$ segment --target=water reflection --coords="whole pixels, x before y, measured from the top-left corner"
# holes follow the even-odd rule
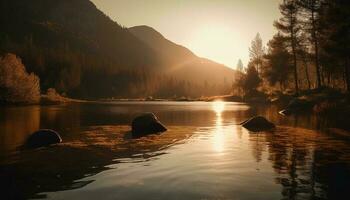
[[[349,157],[350,149],[348,142],[329,137],[321,133],[306,129],[286,127],[278,127],[273,134],[269,133],[251,134],[250,139],[253,149],[255,159],[260,163],[265,147],[268,151],[268,160],[270,160],[276,173],[276,182],[283,187],[281,193],[285,199],[342,199],[349,188],[345,183],[346,179],[350,178],[350,161]]]
[[[213,131],[213,150],[219,153],[223,152],[224,148],[224,136],[222,124],[222,112],[224,111],[225,107],[225,103],[221,101],[217,101],[213,102],[213,109],[216,114],[215,124],[215,128]]]
[[[11,162],[5,165],[0,165],[0,184],[1,188],[5,188],[3,196],[7,199],[47,198],[47,194],[41,194],[44,192],[49,192],[71,190],[87,186],[95,181],[94,179],[82,180],[87,177],[93,176],[103,171],[110,169],[112,165],[122,162],[123,158],[128,158],[135,163],[148,161],[154,159],[163,154],[165,150],[175,144],[179,144],[184,140],[191,136],[194,131],[193,127],[176,127],[170,126],[167,134],[161,135],[153,135],[149,137],[132,140],[133,139],[125,139],[125,135],[130,132],[130,126],[98,126],[87,128],[78,133],[79,137],[71,137],[74,138],[61,144],[48,149],[41,149],[33,151],[22,152],[20,162]]]
[[[6,154],[10,153],[16,150],[16,148],[24,143],[24,141],[29,134],[39,129],[41,121],[40,116],[40,107],[36,106],[27,106],[29,107],[18,108],[14,107],[6,108],[0,107],[0,158]]]
[[[250,107],[244,104],[220,102],[178,103],[162,103],[135,103],[81,104],[65,106],[53,106],[41,107],[37,106],[1,108],[0,125],[0,154],[5,155],[12,152],[9,156],[2,156],[0,162],[0,186],[7,195],[17,195],[20,199],[35,198],[70,199],[83,199],[103,196],[107,199],[122,197],[126,199],[154,198],[181,199],[311,199],[340,199],[349,189],[347,182],[350,178],[350,147],[349,142],[315,131],[326,123],[333,123],[315,116],[292,116],[287,118],[277,114],[278,107]],[[155,112],[162,122],[168,126],[169,131],[163,134],[132,140],[125,136],[130,129],[128,125],[134,116],[142,112]],[[27,135],[39,128],[52,128],[60,131],[65,142],[55,147],[34,151],[18,153],[13,157],[16,147],[22,143]],[[274,132],[250,133],[236,124],[254,115],[264,115],[279,126]]]
[[[225,107],[225,102],[219,101],[215,101],[211,104],[213,104],[212,107],[213,105],[213,110],[214,110],[217,116],[221,116],[221,113],[224,111]]]

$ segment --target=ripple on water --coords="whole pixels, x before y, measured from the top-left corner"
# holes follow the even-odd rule
[[[121,195],[127,199],[150,198],[185,199],[214,199],[227,198],[254,199],[258,197],[264,199],[301,198],[301,199],[337,197],[348,189],[346,182],[349,178],[350,146],[348,142],[311,130],[279,126],[272,132],[251,133],[237,125],[221,122],[210,127],[199,128],[192,126],[169,126],[169,131],[163,134],[134,139],[127,137],[130,128],[126,126],[96,126],[87,128],[77,134],[69,141],[52,148],[29,152],[22,155],[21,162],[15,162],[7,167],[16,169],[16,180],[28,180],[24,177],[31,177],[31,180],[22,182],[24,188],[27,187],[29,197],[39,193],[54,198],[74,199],[95,198],[102,196],[106,199],[113,199]],[[44,165],[48,162],[56,165]],[[79,190],[66,190],[79,188]]]

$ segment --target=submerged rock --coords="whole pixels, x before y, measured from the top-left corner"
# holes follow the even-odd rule
[[[43,129],[35,132],[29,136],[24,146],[26,148],[36,148],[48,146],[54,144],[61,143],[62,141],[61,137],[60,136],[56,131],[47,129]]]
[[[137,137],[146,136],[144,135],[159,133],[167,131],[167,129],[158,119],[153,113],[145,113],[135,118],[132,122],[132,135],[133,137]]]
[[[242,126],[250,131],[254,132],[267,131],[272,129],[276,126],[265,118],[261,116],[256,116],[241,123]]]

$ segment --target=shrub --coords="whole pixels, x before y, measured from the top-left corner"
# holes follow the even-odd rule
[[[28,74],[20,58],[13,54],[6,54],[0,58],[0,102],[5,103],[38,103],[40,100],[40,86],[39,79],[36,75],[32,73]]]
[[[61,96],[59,93],[58,94],[54,88],[49,88],[46,94],[42,95],[41,103],[44,104],[59,104],[64,103],[69,101],[69,99]]]

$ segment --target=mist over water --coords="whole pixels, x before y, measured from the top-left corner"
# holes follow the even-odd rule
[[[286,117],[279,115],[277,107],[251,106],[238,103],[212,102],[111,102],[91,104],[75,104],[63,106],[45,106],[1,107],[0,126],[1,133],[0,142],[0,167],[1,185],[9,196],[23,198],[74,199],[151,199],[325,199],[341,197],[348,189],[347,181],[350,177],[350,148],[349,143],[325,132],[320,124],[331,126],[333,122],[324,120],[314,115]],[[134,116],[144,112],[154,112],[169,130],[163,134],[136,139],[131,139],[129,126]],[[64,143],[49,148],[22,152],[17,150],[29,134],[40,128],[49,128],[61,132]],[[256,114],[265,116],[277,125],[276,129],[269,132],[251,133],[237,124]]]

